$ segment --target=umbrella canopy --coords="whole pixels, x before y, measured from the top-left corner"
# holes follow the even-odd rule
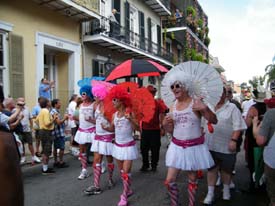
[[[203,102],[208,105],[209,108],[213,110],[219,101],[223,91],[223,84],[220,76],[218,72],[211,66],[207,64],[201,62],[193,61],[183,63],[179,64],[171,69],[164,77],[162,82],[161,91],[162,97],[167,106],[171,106],[175,100],[175,97],[170,87],[174,82],[178,81],[184,84],[189,93],[192,98],[202,98]]]
[[[168,72],[168,69],[161,65],[155,62],[150,60],[136,59],[132,59],[124,62],[113,68],[113,69],[110,73],[106,79],[106,81],[109,81],[125,77],[135,77],[154,76],[160,76],[161,73],[165,73]]]

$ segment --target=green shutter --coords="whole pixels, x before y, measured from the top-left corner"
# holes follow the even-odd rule
[[[144,13],[140,11],[138,11],[139,21],[139,34],[140,40],[139,44],[140,42],[140,47],[141,49],[145,49],[145,26],[144,17]]]
[[[98,61],[93,59],[92,62],[92,76],[99,76],[99,62]]]
[[[125,39],[126,43],[129,43],[130,41],[130,30],[129,32],[130,28],[130,6],[128,2],[127,1],[127,0],[126,1],[124,4],[125,6]]]
[[[24,91],[24,75],[23,48],[23,37],[17,35],[11,34],[10,37],[10,47],[9,45],[10,51],[10,68],[9,66],[10,72],[10,95],[14,98],[23,97],[25,96]]]
[[[148,28],[147,31],[148,29],[148,51],[151,52],[152,50],[152,34],[151,29],[152,31],[151,24],[151,20],[150,16],[147,20],[147,24]]]

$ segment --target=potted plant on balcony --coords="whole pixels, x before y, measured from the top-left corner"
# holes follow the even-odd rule
[[[204,40],[204,43],[206,47],[208,47],[210,43],[210,39],[207,35]]]
[[[198,26],[202,31],[203,27],[203,20],[201,18],[197,20],[197,24]]]
[[[204,37],[205,33],[203,29],[200,29],[198,32],[198,36],[201,41],[204,41]]]
[[[192,14],[192,17],[195,17],[196,15],[196,11],[193,6],[188,6],[186,10],[187,16],[190,14]]]

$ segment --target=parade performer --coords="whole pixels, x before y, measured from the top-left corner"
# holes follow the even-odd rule
[[[94,152],[94,159],[93,166],[94,176],[93,180],[94,180],[93,184],[84,190],[84,193],[88,195],[93,195],[100,194],[102,191],[100,187],[101,166],[103,155],[106,155],[108,164],[107,165],[109,174],[108,185],[109,188],[112,188],[114,184],[112,179],[114,168],[112,153],[113,145],[114,133],[107,131],[102,127],[111,125],[109,120],[105,117],[104,112],[104,106],[103,101],[107,94],[109,90],[103,85],[98,84],[92,87],[92,92],[94,96],[95,100],[94,108],[95,112],[96,126],[96,133],[91,149],[92,152]]]
[[[79,145],[80,152],[79,153],[79,160],[81,161],[82,169],[80,174],[78,178],[80,180],[82,180],[88,177],[87,164],[86,148],[86,144],[91,143],[92,143],[94,138],[95,132],[95,125],[93,100],[93,96],[91,92],[91,86],[82,84],[81,79],[78,83],[78,85],[82,86],[80,89],[80,94],[82,98],[83,102],[80,106],[79,113],[79,127],[75,136],[75,140]]]
[[[218,96],[210,99],[215,99],[214,105],[217,103],[222,92],[222,83],[218,74],[212,73],[212,70],[208,70],[208,65],[202,63],[190,62],[178,65],[171,69],[165,76],[163,81],[161,90],[163,99],[166,104],[170,106],[169,114],[164,118],[163,125],[166,131],[172,134],[173,138],[166,154],[166,165],[168,168],[167,176],[165,182],[167,188],[170,196],[171,206],[179,206],[178,197],[179,194],[176,181],[177,176],[180,170],[187,171],[188,179],[189,206],[194,206],[195,202],[195,195],[198,187],[196,171],[206,169],[215,165],[207,146],[204,142],[205,139],[201,127],[201,118],[203,117],[211,123],[216,123],[217,119],[214,113],[209,108],[204,101],[208,99],[208,95],[212,93],[208,91],[204,93],[196,93],[200,85],[202,87],[198,91],[205,91],[210,88],[207,84],[211,79],[216,77],[217,84],[215,84],[217,91],[213,94]],[[205,77],[207,81],[203,79],[196,79],[194,74],[198,74],[202,77],[203,70],[212,74]],[[193,71],[196,69],[201,67],[199,66],[203,66],[202,71]]]
[[[133,194],[132,190],[130,189],[131,183],[131,175],[132,161],[138,158],[138,152],[137,148],[136,143],[133,137],[134,130],[139,130],[139,125],[137,120],[133,112],[131,112],[132,106],[130,95],[124,87],[118,85],[114,87],[110,90],[110,94],[108,95],[112,101],[113,105],[117,111],[113,116],[112,126],[108,128],[110,131],[115,130],[115,142],[113,150],[113,156],[117,161],[118,167],[120,171],[122,182],[123,180],[123,192],[121,196],[119,201],[118,206],[126,206],[128,203],[128,197]]]

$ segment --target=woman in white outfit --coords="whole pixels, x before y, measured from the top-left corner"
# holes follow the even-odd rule
[[[134,114],[130,112],[131,108],[131,101],[130,96],[125,88],[120,86],[114,86],[111,90],[109,95],[112,100],[112,102],[117,111],[113,116],[113,120],[111,125],[109,128],[105,127],[110,131],[115,131],[115,141],[113,149],[113,156],[117,161],[118,167],[120,171],[124,189],[119,201],[118,206],[126,206],[128,203],[128,196],[132,195],[133,191],[130,189],[131,181],[131,171],[133,159],[134,160],[138,158],[138,152],[135,140],[134,141],[133,135],[134,131],[139,129],[139,126]]]
[[[107,88],[102,85],[97,85],[92,88],[92,90],[95,100],[94,106],[95,112],[96,128],[95,137],[93,143],[91,147],[91,151],[94,152],[94,156],[93,169],[94,173],[93,184],[84,190],[84,193],[88,195],[96,195],[101,193],[102,191],[100,187],[101,165],[103,156],[106,155],[108,164],[107,166],[109,175],[108,182],[108,186],[109,188],[113,187],[113,181],[112,179],[114,168],[112,153],[113,146],[114,132],[107,131],[107,130],[103,128],[110,126],[110,123],[105,116],[104,112],[104,108],[103,101],[107,94]]]
[[[93,105],[93,97],[91,91],[91,86],[84,86],[80,88],[80,93],[83,100],[83,102],[80,106],[79,113],[79,127],[77,131],[75,136],[75,140],[79,145],[80,152],[79,155],[79,160],[81,161],[82,169],[80,174],[78,178],[80,180],[82,180],[88,177],[87,165],[86,146],[87,143],[92,143],[94,138],[95,132],[95,123]]]
[[[207,119],[211,123],[216,123],[217,121],[215,114],[199,99],[193,99],[188,92],[188,82],[186,82],[179,77],[174,77],[170,83],[170,88],[174,95],[176,100],[170,108],[170,112],[164,119],[163,124],[166,131],[172,134],[172,140],[166,155],[166,165],[168,169],[167,175],[165,183],[169,192],[171,201],[171,206],[178,206],[178,190],[176,182],[176,178],[180,170],[187,171],[188,181],[189,206],[193,206],[195,203],[195,195],[198,185],[196,171],[209,168],[214,165],[214,163],[207,146],[204,142],[204,136],[201,127],[201,118],[202,116]]]

